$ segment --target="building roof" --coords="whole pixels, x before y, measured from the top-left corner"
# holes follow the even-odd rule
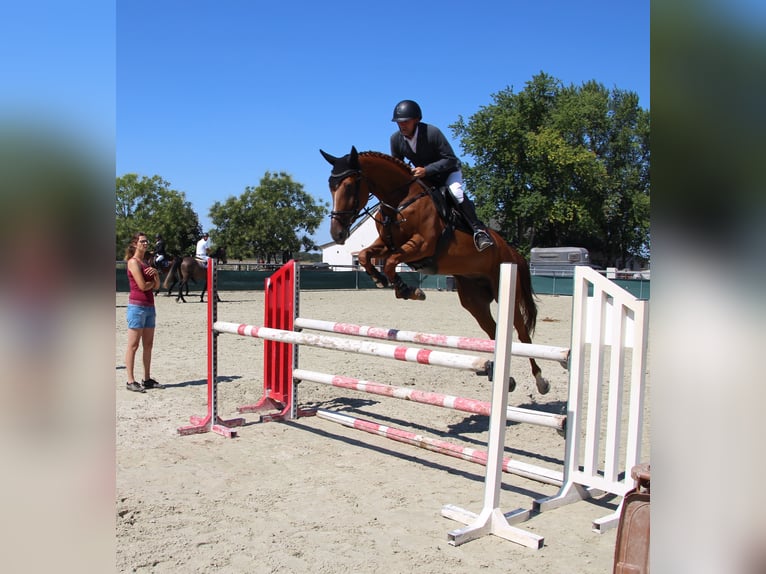
[[[379,205],[373,208],[355,223],[350,230],[349,235],[353,234],[356,230],[360,228],[367,220],[371,218],[377,213],[379,209]],[[319,249],[324,249],[329,247],[335,244],[333,240],[324,244],[318,245]]]

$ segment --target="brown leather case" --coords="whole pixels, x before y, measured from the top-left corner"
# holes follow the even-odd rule
[[[631,474],[635,482],[635,487],[624,496],[616,540],[613,574],[649,574],[650,520],[650,465],[646,463],[633,467]]]

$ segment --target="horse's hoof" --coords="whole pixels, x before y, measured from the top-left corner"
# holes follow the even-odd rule
[[[420,288],[416,288],[413,292],[411,298],[411,299],[415,300],[422,301],[426,299],[426,294]]]
[[[516,386],[516,382],[514,378],[510,376],[509,381],[509,388],[508,386],[509,392],[513,392],[515,390]]]
[[[536,381],[537,389],[540,394],[547,394],[550,389],[550,385],[548,381],[540,375],[538,374]]]

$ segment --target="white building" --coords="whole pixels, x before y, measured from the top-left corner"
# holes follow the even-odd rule
[[[351,270],[351,266],[356,266],[358,263],[358,253],[362,250],[370,245],[378,236],[378,234],[373,216],[377,214],[378,210],[377,207],[371,214],[367,214],[352,227],[350,234],[344,245],[339,245],[333,242],[327,243],[319,246],[322,252],[322,262],[330,265],[338,271],[345,270]]]

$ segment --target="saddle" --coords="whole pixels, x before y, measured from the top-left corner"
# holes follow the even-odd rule
[[[158,262],[155,255],[154,262],[154,266],[159,269],[163,270],[167,269],[170,265],[170,261],[166,257],[159,261]]]
[[[473,230],[467,223],[458,208],[455,200],[445,185],[438,187],[432,187],[428,189],[429,194],[435,205],[439,215],[447,227],[465,232],[473,236]]]
[[[473,231],[464,219],[458,210],[454,199],[446,186],[433,186],[426,189],[441,219],[446,224],[438,241],[434,255],[417,261],[407,263],[414,270],[434,274],[438,273],[437,258],[452,238],[456,229],[472,235]]]

